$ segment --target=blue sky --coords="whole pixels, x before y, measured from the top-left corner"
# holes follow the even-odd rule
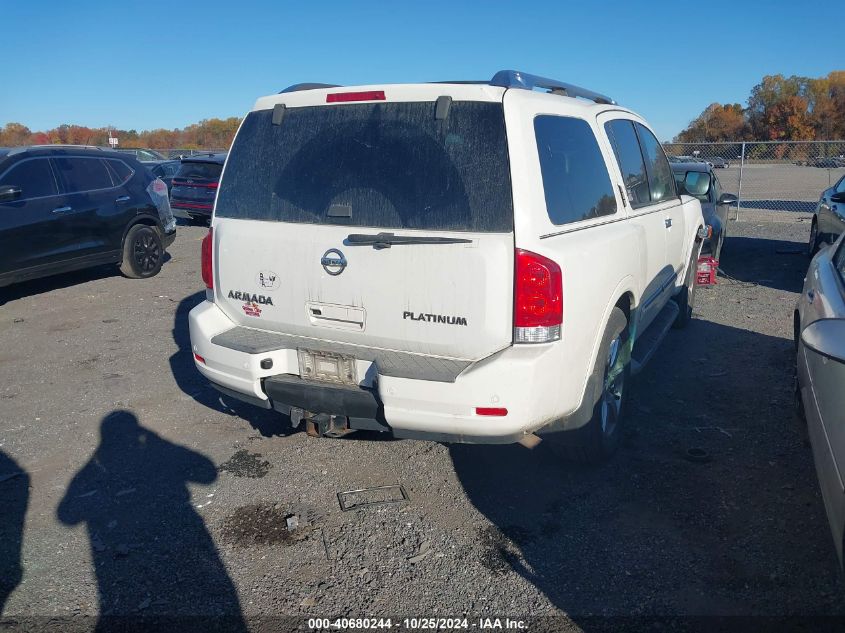
[[[382,2],[321,0],[317,2],[187,0],[124,2],[0,0],[4,27],[0,56],[4,60],[0,96],[0,125],[13,120],[37,130],[65,123],[140,129],[182,127],[205,118],[244,115],[257,97],[303,81],[348,84],[490,78],[497,69],[514,68],[559,79],[600,91],[642,114],[665,141],[681,130],[711,102],[742,102],[764,74],[820,76],[845,65],[842,55],[825,54],[816,37],[828,38],[825,16],[842,15],[839,2],[742,1],[568,2],[564,1],[472,2],[429,0]]]

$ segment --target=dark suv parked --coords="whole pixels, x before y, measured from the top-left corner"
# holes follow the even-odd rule
[[[0,286],[57,273],[111,263],[119,264],[121,272],[128,277],[144,278],[156,275],[161,268],[165,250],[175,239],[175,221],[169,206],[166,185],[152,174],[131,155],[87,147],[61,146],[0,148]]]
[[[226,153],[211,153],[202,155],[197,155],[182,159],[181,166],[172,181],[171,194],[171,204],[174,210],[174,214],[182,218],[195,220],[200,219],[204,221],[210,219],[217,190],[224,163],[226,158]]]

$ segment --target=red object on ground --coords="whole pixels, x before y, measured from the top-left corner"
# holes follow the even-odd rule
[[[711,256],[703,256],[698,259],[696,274],[696,285],[715,285],[717,282],[718,260]]]

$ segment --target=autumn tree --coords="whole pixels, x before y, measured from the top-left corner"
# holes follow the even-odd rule
[[[788,141],[845,139],[845,71],[833,71],[825,77],[817,78],[776,75],[765,76],[760,83],[752,88],[745,110],[737,104],[730,105],[712,104],[675,138],[680,142],[729,141],[738,140],[777,140]]]
[[[19,123],[11,122],[5,125],[0,131],[0,146],[18,146],[27,144],[32,134],[29,128]]]
[[[741,140],[747,137],[748,127],[741,104],[730,104],[724,105],[717,103],[713,103],[704,110],[696,119],[691,122],[687,128],[676,137],[677,142],[714,142]]]

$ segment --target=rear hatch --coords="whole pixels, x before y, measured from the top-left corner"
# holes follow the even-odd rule
[[[375,102],[325,104],[344,89],[291,96],[292,101],[308,99],[324,104],[305,106],[255,110],[246,117],[229,154],[215,210],[215,296],[218,304],[234,322],[254,328],[370,347],[467,360],[481,359],[512,343],[514,245],[512,192],[501,94],[486,87],[477,100],[438,100],[447,87],[420,87],[414,93],[406,85],[396,101],[391,99],[390,87],[356,97],[377,95]]]
[[[171,183],[171,206],[210,215],[211,213],[223,166],[221,162],[197,159],[185,159],[181,164]]]

